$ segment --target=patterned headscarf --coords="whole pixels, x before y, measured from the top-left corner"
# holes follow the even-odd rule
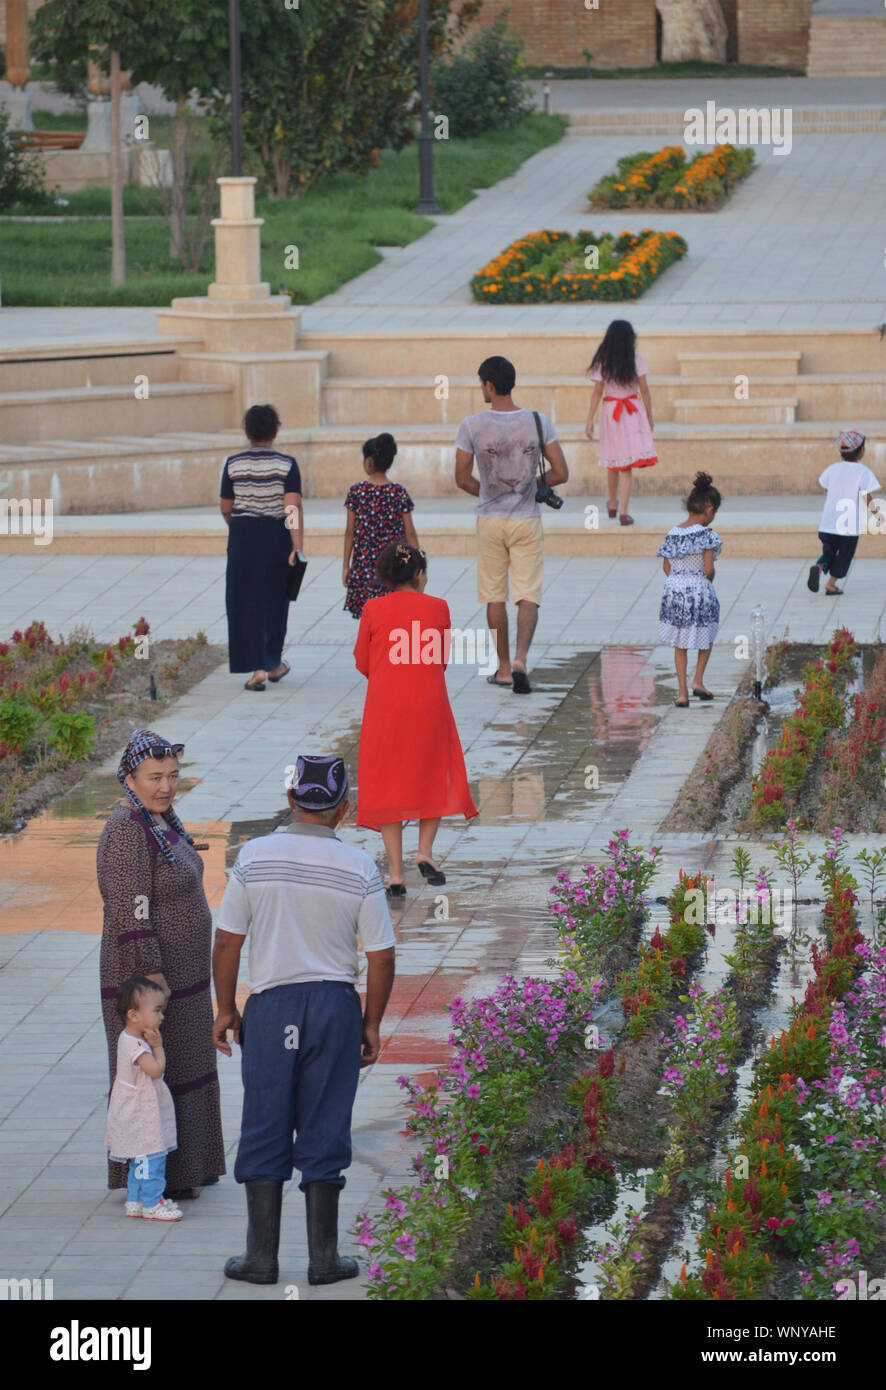
[[[122,755],[116,775],[130,803],[142,817],[145,824],[153,835],[162,853],[170,865],[176,865],[177,861],[162,826],[155,824],[149,812],[125,780],[143,761],[153,756],[151,752],[152,748],[162,748],[168,756],[179,757],[185,748],[182,744],[172,744],[152,731],[142,728],[134,731]],[[179,817],[171,807],[164,813],[173,830],[190,844],[194,845],[194,840],[187,832]]]

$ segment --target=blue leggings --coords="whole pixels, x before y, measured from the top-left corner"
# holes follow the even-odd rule
[[[130,1158],[127,1182],[127,1201],[141,1202],[144,1208],[154,1208],[162,1197],[166,1184],[166,1152],[152,1155]]]
[[[280,986],[249,996],[241,1025],[243,1100],[241,1135],[234,1172],[237,1183],[261,1179],[289,1181],[295,1168],[302,1173],[300,1187],[317,1180],[345,1186],[342,1172],[351,1162],[351,1114],[360,1072],[362,1017],[359,997],[352,985],[332,980]]]

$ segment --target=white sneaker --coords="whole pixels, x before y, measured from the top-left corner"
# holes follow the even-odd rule
[[[142,1218],[149,1220],[176,1221],[182,1219],[183,1213],[170,1199],[161,1198],[156,1206],[142,1210]]]
[[[141,1218],[143,1213],[143,1204],[139,1201],[126,1201],[125,1206],[125,1213],[127,1217],[134,1218]]]

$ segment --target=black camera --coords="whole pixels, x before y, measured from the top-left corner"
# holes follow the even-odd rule
[[[558,495],[552,487],[548,484],[543,482],[538,482],[536,490],[535,499],[537,503],[541,503],[555,509],[559,510],[564,505],[564,499]]]

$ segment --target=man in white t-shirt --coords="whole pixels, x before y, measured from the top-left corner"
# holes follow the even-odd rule
[[[828,574],[828,583],[824,590],[825,595],[840,596],[844,591],[834,582],[846,576],[855,553],[861,528],[861,497],[865,506],[879,519],[882,514],[877,506],[870,507],[871,495],[881,487],[873,472],[861,463],[865,450],[865,434],[860,430],[846,429],[837,437],[842,459],[831,465],[820,475],[819,484],[827,490],[819,530],[822,552],[817,562],[810,568],[807,586],[812,592],[818,592],[821,572]]]
[[[327,1284],[358,1275],[357,1261],[338,1256],[338,1200],[351,1159],[351,1116],[360,1068],[378,1060],[380,1026],[394,978],[395,937],[377,865],[362,850],[339,841],[334,831],[349,810],[347,772],[340,757],[299,757],[287,798],[296,818],[286,828],[247,842],[238,853],[219,912],[212,965],[219,1009],[214,1029],[216,1047],[230,1057],[229,1029],[242,1048],[243,1116],[234,1176],[247,1192],[248,1226],[246,1255],[226,1261],[226,1277],[257,1283],[277,1283],[282,1187],[299,1168],[306,1201],[310,1284]],[[250,995],[241,1018],[234,1002],[241,948],[249,933]],[[367,958],[366,1004],[363,1013],[355,986],[359,974],[358,937]]]
[[[550,467],[544,475],[547,485],[554,488],[568,480],[568,468],[551,421],[539,412],[539,428],[531,410],[515,406],[511,397],[517,375],[512,364],[503,357],[488,357],[478,369],[483,398],[491,408],[470,416],[461,422],[457,435],[455,479],[458,488],[477,497],[478,600],[487,604],[487,624],[497,638],[498,670],[486,678],[490,684],[509,687],[519,695],[532,691],[526,672],[527,653],[536,627],[543,580],[543,528],[536,492],[541,430],[541,450]],[[509,572],[514,602],[518,610],[515,656],[510,660],[507,607]],[[472,476],[475,461],[478,477]]]

